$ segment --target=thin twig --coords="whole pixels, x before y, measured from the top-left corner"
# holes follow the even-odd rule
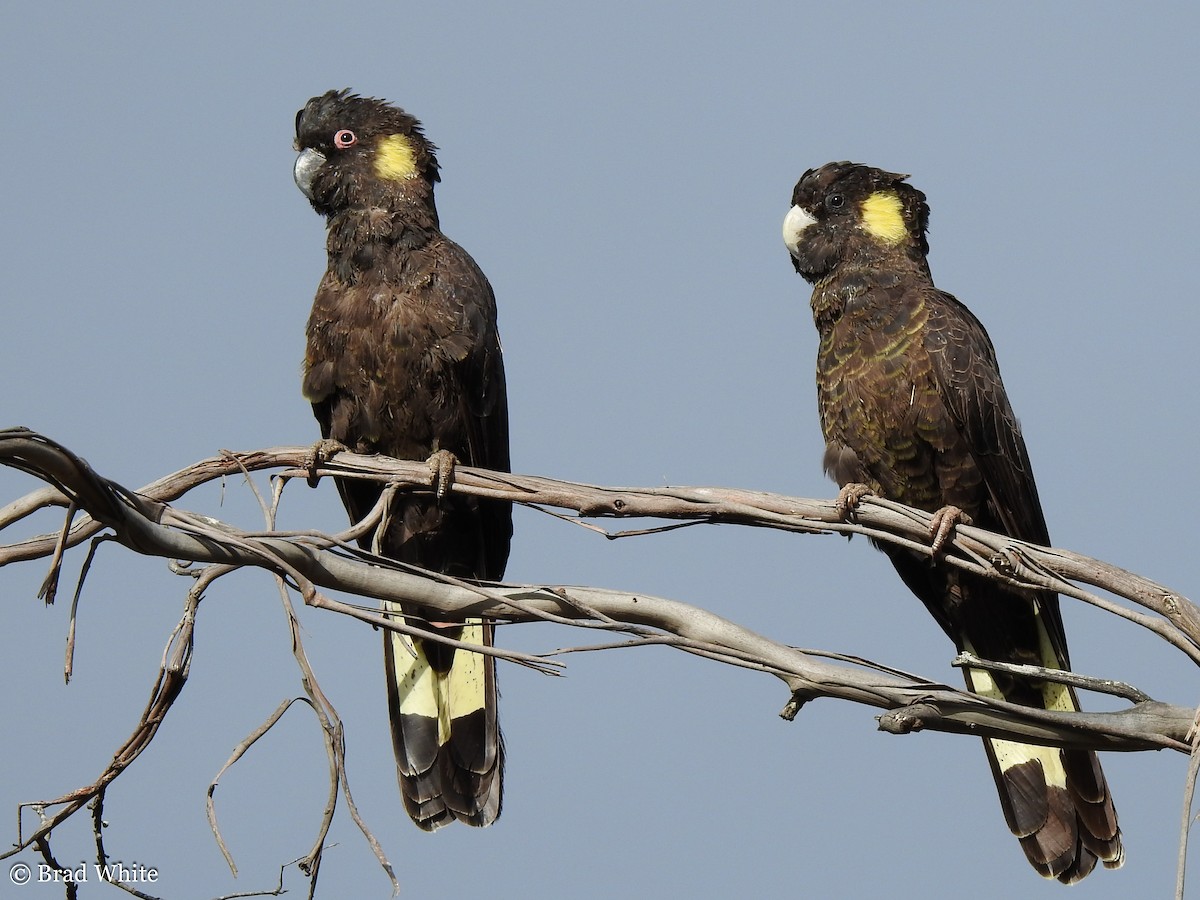
[[[271,889],[255,890],[221,895],[213,900],[241,900],[241,898],[272,896],[280,896],[287,892],[283,885],[284,877],[284,872],[289,866],[298,865],[299,859],[290,862],[280,867],[278,882],[275,888]]]
[[[49,842],[48,835],[41,835],[34,842],[36,848],[46,863],[53,871],[61,873],[68,870],[58,863],[53,854]],[[66,880],[66,887],[65,894],[66,900],[78,900],[78,884],[74,879]]]
[[[77,613],[84,583],[89,572],[99,546],[105,538],[103,536],[94,539],[89,545],[89,549],[82,565],[73,596],[69,614],[64,666],[64,683],[69,683],[73,673],[73,664],[77,625]]]
[[[1154,699],[1144,692],[1124,682],[1084,675],[1066,670],[1023,664],[1015,664],[986,660],[967,652],[960,652],[950,664],[959,668],[972,668],[1009,674],[1025,679],[1063,684],[1097,693],[1101,693],[1123,698],[1135,703],[1149,702]]]
[[[361,816],[353,799],[346,770],[344,726],[337,712],[322,690],[304,650],[300,624],[291,601],[287,585],[283,577],[277,577],[276,581],[281,601],[292,637],[293,655],[301,671],[303,687],[322,726],[330,767],[329,795],[319,832],[312,850],[298,865],[309,878],[309,897],[315,896],[324,846],[333,817],[339,786],[344,795],[350,815],[364,837],[392,885],[394,894],[399,892],[399,883],[390,862],[372,831]],[[264,508],[267,528],[275,529],[280,485],[269,508]]]
[[[206,792],[206,816],[219,848],[233,876],[238,877],[237,866],[220,830],[215,809],[214,795],[220,779],[257,741],[271,730],[293,703],[298,702],[311,703],[307,698],[290,698],[281,702],[265,721],[240,741],[235,747],[228,758],[211,780]]]
[[[23,803],[18,809],[32,808],[38,811],[40,823],[28,838],[22,836],[18,811],[18,840],[10,849],[0,854],[0,860],[9,857],[31,845],[47,840],[54,828],[86,806],[140,756],[153,740],[162,722],[182,690],[188,676],[193,635],[194,603],[189,598],[182,622],[173,630],[164,653],[164,660],[171,660],[161,666],[153,684],[150,697],[135,728],[127,740],[116,751],[107,767],[94,782],[52,800]],[[58,811],[48,816],[45,809],[59,806]]]
[[[1184,789],[1183,805],[1177,864],[1176,885],[1175,896],[1176,900],[1183,900],[1185,882],[1187,849],[1192,821],[1192,808],[1197,779],[1200,774],[1200,708],[1197,708],[1192,727],[1188,734],[1191,744],[1189,763]]]
[[[131,884],[113,877],[114,872],[108,863],[108,855],[104,849],[103,832],[105,825],[103,818],[103,807],[105,790],[101,789],[91,803],[93,833],[97,856],[96,870],[102,880],[129,893],[140,900],[158,900],[160,899],[134,888]]]
[[[67,547],[67,542],[73,520],[78,510],[77,504],[71,502],[67,508],[64,522],[54,549],[48,572],[39,591],[38,596],[43,599],[47,606],[53,605],[58,587],[63,555]]]

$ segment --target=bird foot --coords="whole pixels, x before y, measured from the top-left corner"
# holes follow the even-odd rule
[[[836,500],[836,509],[839,516],[846,521],[853,521],[854,513],[863,498],[874,494],[870,487],[863,483],[851,482],[841,487]]]
[[[454,480],[454,473],[458,460],[454,454],[446,450],[436,450],[428,459],[431,481],[431,485],[434,489],[437,499],[442,499],[449,490]]]
[[[345,445],[336,439],[325,438],[315,443],[304,457],[303,467],[308,470],[307,484],[311,487],[315,487],[320,480],[316,470],[336,454],[350,449]]]
[[[947,505],[933,513],[930,529],[930,534],[932,541],[931,547],[932,553],[936,557],[953,537],[955,528],[960,524],[965,525],[970,525],[972,521],[971,517],[958,507]]]

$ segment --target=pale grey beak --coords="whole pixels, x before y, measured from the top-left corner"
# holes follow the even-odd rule
[[[318,169],[325,163],[326,159],[324,155],[313,149],[309,148],[304,150],[298,155],[294,167],[293,174],[296,185],[309,200],[313,202],[313,195],[312,182]]]
[[[796,256],[801,235],[806,228],[816,223],[816,219],[800,206],[794,205],[789,211],[785,217],[782,228],[783,240],[791,255]]]

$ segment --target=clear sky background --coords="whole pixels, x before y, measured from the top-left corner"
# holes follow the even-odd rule
[[[441,151],[440,219],[488,273],[498,298],[510,389],[514,468],[523,472],[612,485],[724,485],[824,497],[808,286],[793,271],[779,234],[794,182],[806,168],[845,158],[908,173],[932,203],[932,272],[987,324],[1023,424],[1055,543],[1112,561],[1198,598],[1194,547],[1197,363],[1197,12],[1194,4],[728,4],[214,3],[8,4],[0,15],[3,423],[41,429],[131,488],[219,451],[312,442],[318,429],[298,391],[305,319],[324,264],[323,224],[291,182],[293,114],[312,95],[343,86],[398,102],[421,119]],[[378,634],[332,614],[303,610],[309,656],[346,725],[350,781],[361,809],[395,866],[406,896],[1053,897],[1068,890],[1035,876],[1005,826],[978,741],[929,733],[900,738],[878,734],[871,709],[814,702],[790,725],[776,717],[788,696],[779,681],[659,648],[572,656],[565,679],[504,665],[502,716],[509,752],[505,813],[496,827],[420,833],[404,814],[395,783]],[[114,859],[158,868],[157,896],[193,899],[273,886],[280,865],[308,852],[326,796],[325,759],[315,722],[299,707],[220,784],[217,809],[242,874],[232,879],[204,822],[205,787],[238,742],[300,686],[276,592],[267,575],[248,573],[218,581],[200,610],[191,679],[151,749],[108,792],[106,844]],[[950,643],[866,541],[707,527],[614,543],[531,511],[517,511],[510,580],[622,587],[695,603],[789,644],[849,652],[956,682]],[[154,561],[105,545],[82,596],[74,682],[60,677],[70,593],[83,553],[68,557],[63,599],[49,610],[35,597],[43,563],[0,571],[3,722],[0,817],[9,844],[18,802],[52,797],[93,780],[135,724],[188,585]],[[1124,830],[1128,863],[1074,888],[1072,898],[1165,897],[1173,882],[1185,758],[1164,752],[1104,757]],[[1066,600],[1063,611],[1077,670],[1131,682],[1165,702],[1196,703],[1196,670],[1151,636]],[[322,897],[388,897],[389,884],[341,805],[322,870]],[[291,487],[282,525],[338,530],[345,520],[332,484]],[[260,522],[246,487],[234,479],[180,504],[252,528]],[[546,625],[502,628],[501,643],[532,652],[583,642],[584,634]],[[84,816],[54,834],[60,862],[90,859],[89,824]],[[0,897],[61,897],[61,888],[10,886],[0,863]],[[0,503],[38,486],[28,477],[2,473]],[[285,886],[303,897],[304,879],[289,869]],[[83,896],[116,896],[94,883]]]

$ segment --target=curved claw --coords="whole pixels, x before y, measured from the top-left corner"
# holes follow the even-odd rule
[[[953,537],[955,528],[960,524],[969,525],[972,521],[971,517],[958,507],[947,505],[933,513],[930,529],[930,535],[932,540],[931,549],[934,556],[940,554],[945,546]]]
[[[874,495],[874,491],[866,484],[855,482],[851,482],[842,486],[838,494],[836,502],[836,509],[839,516],[844,520],[849,521],[853,519],[854,512],[864,497]]]
[[[307,482],[310,487],[315,487],[319,481],[320,477],[316,470],[336,454],[350,449],[339,441],[327,437],[315,443],[305,456],[303,467],[308,470]]]
[[[443,498],[453,484],[455,467],[458,463],[456,456],[448,450],[437,450],[427,459],[431,478],[431,485],[434,489],[436,496],[439,500]]]

